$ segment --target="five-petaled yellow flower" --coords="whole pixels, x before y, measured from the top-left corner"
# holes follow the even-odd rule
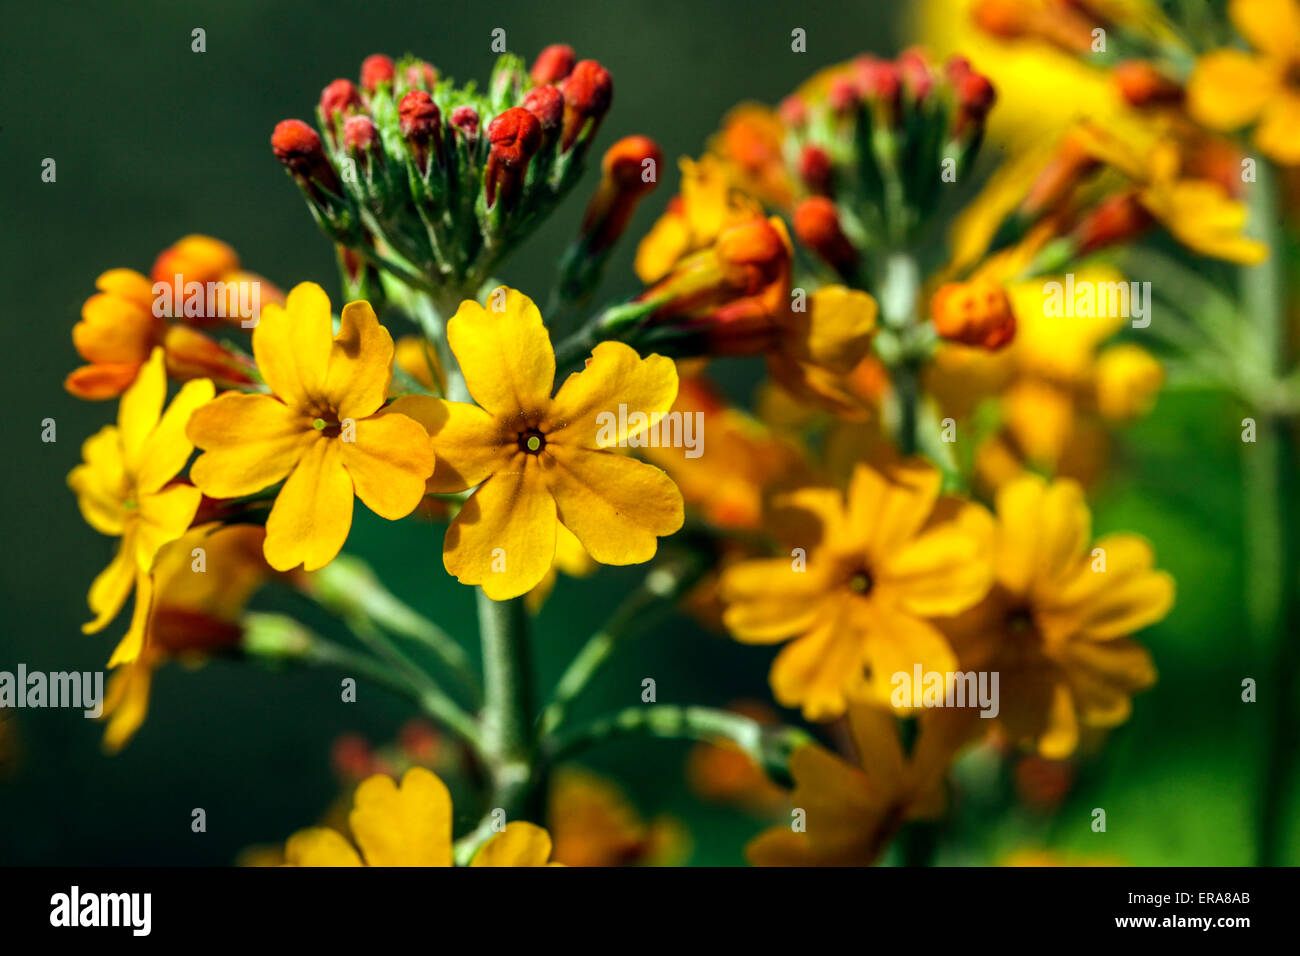
[[[394,342],[367,302],[357,301],[344,307],[339,333],[334,336],[330,303],[322,288],[312,283],[301,283],[290,292],[285,306],[267,305],[252,336],[257,367],[273,395],[226,392],[194,413],[187,434],[203,452],[192,467],[192,480],[205,494],[222,499],[254,494],[286,478],[266,523],[265,557],[272,567],[283,572],[300,564],[312,571],[330,562],[341,550],[351,527],[354,494],[378,515],[394,521],[408,514],[421,502],[434,457],[421,424],[384,406],[392,372]]]
[[[553,565],[559,524],[569,529],[594,561],[615,566],[642,563],[655,556],[658,537],[675,533],[683,523],[683,499],[675,484],[662,470],[619,453],[616,448],[647,427],[653,415],[670,410],[678,388],[673,360],[656,354],[643,359],[627,344],[606,341],[595,348],[584,370],[569,376],[554,397],[555,358],[549,335],[533,302],[518,291],[500,288],[488,297],[501,311],[467,300],[447,325],[447,336],[476,405],[410,395],[394,402],[395,410],[420,418],[429,432],[437,461],[429,486],[433,493],[456,493],[478,486],[449,527],[444,544],[444,567],[464,584],[480,585],[489,597],[500,601],[524,594],[543,580]]]
[[[986,545],[990,521],[986,510],[971,504],[938,507],[941,475],[930,466],[911,461],[880,472],[863,463],[855,469],[846,496],[826,488],[803,489],[778,500],[778,507],[804,514],[813,526],[806,534],[807,544],[789,557],[744,561],[724,571],[721,584],[726,626],[741,642],[774,643],[794,638],[773,663],[770,679],[775,698],[784,706],[800,706],[809,720],[825,720],[843,715],[850,698],[867,697],[887,704],[893,675],[921,665],[923,671],[953,672],[957,658],[932,619],[959,614],[982,599],[992,584]]]
[[[292,835],[285,846],[286,865],[302,867],[449,867],[453,865],[452,802],[446,786],[434,773],[422,767],[413,767],[405,772],[399,787],[388,775],[378,774],[363,781],[357,789],[348,822],[356,848],[338,831],[325,827],[308,828]],[[551,839],[546,830],[528,822],[512,821],[479,849],[469,865],[521,867],[561,865],[551,862]]]
[[[1215,129],[1233,130],[1255,122],[1254,141],[1265,154],[1286,165],[1300,164],[1300,4],[1293,0],[1230,0],[1229,14],[1238,31],[1258,50],[1254,53],[1233,49],[1219,49],[1206,54],[1198,62],[1188,86],[1188,109],[1196,119]]]
[[[988,670],[1000,673],[1001,706],[998,720],[1016,742],[1033,743],[1041,755],[1059,760],[1075,751],[1081,726],[1114,727],[1130,716],[1132,694],[1153,685],[1156,675],[1148,652],[1127,636],[1165,617],[1173,603],[1175,582],[1166,572],[1154,570],[1151,545],[1135,534],[1119,533],[1100,538],[1090,548],[1091,518],[1080,486],[1067,478],[1048,484],[1036,476],[1025,476],[1003,487],[997,495],[997,523],[994,538],[996,583],[984,602],[951,623],[950,632],[964,669]]]
[[[194,486],[171,481],[184,466],[194,448],[184,431],[192,411],[213,397],[214,385],[206,379],[187,382],[164,413],[167,386],[163,349],[155,348],[120,401],[117,426],[106,426],[82,444],[83,463],[69,472],[68,485],[76,494],[83,517],[97,531],[122,538],[116,557],[91,585],[87,601],[96,618],[82,627],[86,633],[98,633],[112,621],[136,587],[136,601],[130,628],[110,658],[109,667],[135,660],[144,647],[151,592],[150,574],[159,549],[188,530],[202,497]]]

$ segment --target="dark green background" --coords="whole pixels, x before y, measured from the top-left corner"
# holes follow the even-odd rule
[[[69,332],[97,274],[112,266],[147,269],[157,252],[182,235],[200,231],[234,244],[247,267],[286,287],[308,278],[336,291],[331,250],[269,152],[269,130],[283,117],[311,118],[320,87],[336,76],[354,77],[365,54],[416,52],[458,79],[487,79],[491,30],[503,26],[511,49],[530,58],[546,43],[564,41],[610,67],[616,101],[597,146],[634,131],[654,136],[668,157],[697,153],[727,108],[745,98],[774,102],[814,70],[863,50],[895,50],[894,3],[779,4],[775,2],[393,3],[371,2],[0,4],[5,54],[0,60],[0,195],[5,462],[0,669],[100,669],[124,621],[102,636],[82,636],[86,589],[113,546],[83,524],[64,482],[85,437],[113,417],[114,405],[77,402],[62,390],[62,378],[77,362]],[[1147,533],[1181,586],[1178,606],[1167,622],[1147,635],[1162,677],[1055,820],[1020,811],[994,826],[976,804],[962,809],[970,834],[952,860],[979,862],[1022,845],[1051,845],[1143,863],[1248,863],[1264,709],[1238,703],[1240,677],[1257,676],[1242,622],[1235,409],[1207,398],[1164,402],[1117,462],[1119,476],[1099,496],[1098,530],[1129,528]],[[17,776],[0,782],[0,862],[25,864],[226,864],[244,845],[277,841],[311,821],[336,792],[326,760],[330,740],[348,730],[387,740],[409,712],[403,702],[363,685],[360,703],[340,705],[334,674],[279,673],[218,661],[193,674],[170,666],[158,676],[149,721],[121,756],[100,754],[100,727],[68,711],[17,711],[22,758]],[[635,703],[642,677],[656,677],[661,701],[724,703],[742,696],[766,698],[766,651],[744,648],[676,622],[649,635],[610,668],[590,709]],[[616,771],[645,812],[677,812],[694,832],[696,863],[739,863],[741,844],[759,825],[736,812],[700,805],[683,792],[680,745],[641,742],[592,754],[589,764]],[[472,634],[471,594],[442,573],[439,529],[411,521],[394,528],[366,514],[355,524],[349,550],[369,558],[395,590],[461,634]],[[606,569],[590,582],[561,581],[536,635],[543,688],[638,574]],[[579,194],[520,251],[502,276],[525,291],[544,291],[558,252],[573,233],[584,202]],[[629,242],[612,264],[606,295],[635,289]],[[675,169],[632,226],[642,232],[676,188]],[[1094,805],[1108,809],[1109,833],[1096,836],[1087,827]],[[790,29],[807,30],[808,53],[790,53]],[[57,419],[58,443],[40,442],[40,421]],[[44,157],[58,161],[57,184],[39,181]],[[208,833],[190,832],[193,807],[207,810]],[[207,53],[190,52],[192,28],[207,30]]]

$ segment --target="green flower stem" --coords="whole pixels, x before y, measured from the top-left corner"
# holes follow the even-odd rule
[[[417,699],[424,710],[458,735],[477,752],[483,748],[479,727],[471,715],[465,711],[450,697],[378,627],[366,615],[354,614],[345,618],[345,622],[356,637],[403,676],[417,692]]]
[[[528,639],[528,620],[522,597],[498,603],[478,588],[477,597],[484,678],[484,707],[482,715],[482,729],[485,754],[497,772],[512,766],[516,768],[507,775],[518,775],[519,765],[528,768],[533,752],[532,728],[534,716],[531,666]]]
[[[459,644],[438,625],[419,614],[389,591],[366,562],[351,555],[341,554],[332,562],[312,575],[311,593],[322,606],[347,619],[361,617],[397,636],[419,644],[433,653],[440,663],[477,702],[481,696],[479,681],[468,656]]]
[[[891,254],[885,259],[879,299],[883,323],[897,339],[898,347],[888,362],[896,410],[896,434],[900,451],[905,457],[915,454],[920,446],[918,427],[921,397],[920,380],[921,364],[912,347],[917,334],[917,313],[921,279],[919,266],[914,256],[899,252]]]
[[[553,733],[562,723],[568,707],[583,691],[616,650],[637,633],[659,620],[674,607],[675,600],[698,579],[701,564],[682,553],[652,569],[640,585],[627,596],[604,626],[591,637],[561,676],[539,722],[539,734],[544,737]]]
[[[1300,668],[1300,634],[1296,593],[1300,584],[1290,496],[1295,489],[1296,421],[1275,409],[1261,411],[1256,443],[1244,445],[1243,477],[1248,555],[1247,612],[1260,649],[1267,654],[1266,670],[1260,674],[1264,704],[1269,708],[1269,725],[1258,821],[1256,858],[1259,865],[1275,865],[1280,861],[1296,743],[1294,716],[1297,672]],[[1246,316],[1257,324],[1258,338],[1274,382],[1282,383],[1290,372],[1289,347],[1286,322],[1285,245],[1279,221],[1280,202],[1276,172],[1263,158],[1257,163],[1257,181],[1251,190],[1251,220],[1257,234],[1270,248],[1266,262],[1243,270],[1243,296]]]
[[[549,740],[547,759],[552,763],[607,740],[634,734],[642,734],[659,738],[712,742],[725,741],[736,745],[780,784],[790,786],[789,756],[798,748],[812,742],[812,738],[796,728],[766,726],[746,717],[727,711],[704,707],[655,704],[631,707],[595,720]]]

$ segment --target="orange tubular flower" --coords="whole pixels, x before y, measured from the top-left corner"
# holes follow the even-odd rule
[[[274,569],[286,571],[301,563],[309,571],[325,566],[340,552],[351,526],[354,494],[381,516],[394,521],[410,513],[422,500],[425,481],[433,469],[433,456],[421,424],[383,407],[391,379],[394,342],[367,302],[354,302],[344,307],[339,335],[333,336],[330,303],[322,288],[304,282],[291,291],[285,307],[268,306],[252,337],[258,367],[273,395],[225,393],[195,412],[187,429],[192,442],[205,452],[193,465],[191,478],[205,494],[222,499],[253,494],[287,478],[266,523],[265,557]]]
[[[794,219],[795,233],[801,241],[842,274],[850,272],[858,262],[858,253],[842,230],[834,202],[823,196],[815,196],[802,201],[795,210]]]
[[[152,285],[146,277],[130,269],[114,269],[101,275],[95,282],[100,292],[86,301],[82,308],[82,317],[73,330],[73,340],[78,353],[91,364],[72,371],[65,381],[67,390],[78,397],[88,399],[107,399],[121,394],[135,379],[154,347],[162,344],[167,325],[165,320],[154,315]]]
[[[622,138],[607,150],[602,160],[602,177],[601,182],[586,211],[581,229],[589,251],[594,253],[609,247],[621,236],[641,199],[657,185],[657,171],[662,164],[662,154],[657,144],[648,137],[636,135]],[[647,168],[654,172],[648,180],[645,175]]]
[[[1008,344],[1015,336],[1016,322],[1010,299],[1000,284],[986,279],[976,279],[969,282],[948,283],[939,288],[931,299],[931,315],[936,330],[942,338],[968,345],[994,351]]]

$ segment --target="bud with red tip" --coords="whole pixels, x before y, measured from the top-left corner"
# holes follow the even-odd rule
[[[1111,72],[1115,82],[1125,100],[1131,105],[1139,109],[1163,105],[1173,105],[1182,101],[1185,92],[1183,87],[1160,71],[1151,62],[1140,60],[1130,60],[1120,64]]]
[[[417,167],[422,175],[426,175],[431,165],[430,156],[439,156],[441,151],[441,112],[428,92],[421,90],[412,90],[404,95],[399,105],[400,128],[413,152]]]
[[[472,107],[465,105],[454,108],[450,118],[451,125],[462,139],[471,142],[476,141],[479,133],[480,119],[478,112]]]
[[[558,83],[563,80],[573,71],[576,61],[575,52],[571,46],[564,44],[554,44],[543,49],[534,62],[530,75],[534,84],[541,85]]]
[[[320,135],[302,120],[291,119],[282,121],[276,126],[271,139],[272,148],[277,159],[290,173],[302,188],[313,194],[323,188],[335,193],[340,192],[338,179],[325,154]]]
[[[791,94],[782,101],[778,109],[778,113],[781,119],[786,125],[796,129],[804,126],[808,120],[808,108],[803,99],[796,94]]]
[[[1063,137],[1053,156],[1036,178],[1019,209],[1019,215],[1031,221],[1062,206],[1084,180],[1102,165],[1079,133],[1071,132]]]
[[[969,282],[957,282],[945,284],[937,290],[931,300],[931,316],[936,331],[943,338],[963,344],[990,350],[1000,349],[1014,338],[1016,322],[1009,297],[1000,284],[984,279],[977,279]]]
[[[523,108],[532,113],[538,120],[544,132],[549,133],[559,129],[563,116],[565,104],[564,97],[559,87],[552,85],[537,86],[528,92],[523,101]]]
[[[177,381],[186,381],[199,378],[211,378],[219,387],[236,388],[249,386],[257,381],[255,363],[249,358],[225,347],[202,332],[188,325],[174,324],[167,330],[164,343],[165,355],[168,374]]]
[[[323,125],[328,129],[332,128],[335,114],[341,113],[345,115],[362,107],[362,101],[358,90],[349,80],[340,78],[333,81],[323,89],[319,103],[319,109]]]
[[[489,124],[487,133],[490,144],[490,151],[484,179],[486,206],[493,209],[499,198],[504,204],[512,203],[519,190],[529,161],[537,152],[541,145],[542,133],[540,124],[534,115],[521,107],[512,107],[497,117]]]
[[[899,55],[896,62],[904,91],[915,101],[920,102],[925,100],[934,88],[935,78],[923,54],[916,49],[909,49]]]
[[[1106,198],[1084,216],[1073,231],[1072,236],[1076,244],[1076,255],[1083,256],[1109,245],[1130,240],[1140,235],[1154,223],[1154,218],[1141,202],[1135,191],[1128,191]]]
[[[822,196],[815,196],[802,201],[795,210],[794,219],[795,233],[801,241],[841,274],[851,273],[858,263],[859,254],[842,229],[837,208],[830,199]]]
[[[585,60],[578,63],[564,81],[562,88],[565,102],[561,142],[561,152],[568,152],[581,136],[592,137],[612,102],[613,88],[611,76],[602,65],[593,60]]]
[[[395,68],[393,60],[384,54],[373,54],[365,59],[361,64],[360,79],[362,88],[369,93],[374,93],[382,84],[391,84],[395,77]]]
[[[827,195],[831,192],[833,172],[831,157],[823,147],[808,143],[801,150],[798,161],[798,175],[809,191],[816,194]]]
[[[424,61],[417,61],[406,66],[404,73],[405,84],[408,89],[423,89],[430,92],[438,82],[439,75],[437,69],[432,65]]]

